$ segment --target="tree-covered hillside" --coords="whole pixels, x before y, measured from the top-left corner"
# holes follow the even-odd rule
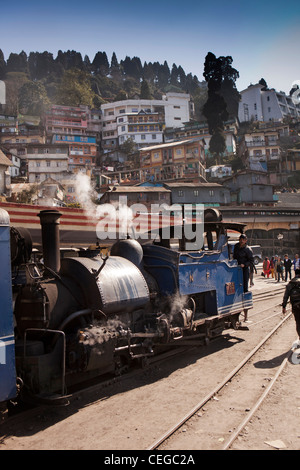
[[[195,103],[196,119],[203,119],[201,111],[207,97],[206,87],[199,80],[197,76],[185,72],[182,67],[174,64],[170,68],[166,60],[162,65],[158,62],[146,62],[142,64],[140,58],[126,56],[124,60],[119,61],[114,51],[109,62],[106,52],[97,52],[92,60],[86,55],[83,59],[81,54],[73,50],[64,52],[60,50],[55,58],[50,52],[32,52],[28,55],[23,51],[18,54],[12,52],[6,60],[0,48],[0,80],[5,80],[7,93],[6,113],[13,114],[20,112],[30,114],[41,114],[50,103],[64,105],[78,105],[83,104],[98,108],[102,103],[131,98],[144,98],[160,99],[163,93],[170,91],[190,93]]]

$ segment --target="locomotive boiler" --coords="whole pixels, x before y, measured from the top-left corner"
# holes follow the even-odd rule
[[[10,336],[14,344],[14,358],[6,365],[5,372],[9,369],[20,387],[22,395],[45,401],[55,402],[64,397],[72,387],[94,377],[107,373],[119,374],[132,365],[167,349],[185,344],[202,344],[228,327],[238,328],[240,312],[252,307],[252,297],[250,292],[243,292],[242,270],[231,257],[228,245],[227,228],[243,231],[243,225],[223,223],[221,214],[214,210],[206,210],[204,222],[205,237],[202,249],[186,250],[184,239],[175,241],[171,230],[169,240],[162,239],[159,232],[156,241],[142,245],[135,239],[118,240],[111,248],[109,256],[98,255],[90,257],[87,251],[83,256],[61,258],[59,242],[59,219],[61,214],[55,210],[40,211],[43,251],[43,260],[41,264],[32,261],[30,236],[25,229],[10,228],[11,267],[7,266],[5,277],[7,283],[11,268],[12,281],[14,329]],[[10,298],[5,309],[10,316]],[[9,398],[16,392],[11,390],[5,398]]]

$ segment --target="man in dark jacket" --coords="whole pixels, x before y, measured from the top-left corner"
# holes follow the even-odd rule
[[[294,316],[296,324],[296,330],[300,341],[300,269],[295,269],[295,277],[287,284],[284,295],[282,305],[282,311],[284,315],[286,312],[286,306],[289,298],[292,305],[292,312]]]
[[[233,258],[237,260],[238,264],[243,270],[243,282],[244,292],[248,292],[249,270],[250,266],[254,264],[254,260],[252,251],[247,244],[247,236],[243,233],[239,238],[239,243],[236,244],[234,248]]]
[[[289,273],[289,278],[291,281],[291,271],[292,263],[291,258],[290,260],[287,254],[284,256],[284,260],[285,276],[285,281],[289,280],[288,279],[288,275]]]

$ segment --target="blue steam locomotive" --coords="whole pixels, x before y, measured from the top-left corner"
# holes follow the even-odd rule
[[[134,239],[119,240],[111,246],[109,257],[83,251],[72,257],[61,258],[59,243],[59,211],[46,210],[39,213],[43,248],[43,264],[32,262],[32,244],[30,235],[25,229],[10,227],[8,214],[0,208],[1,302],[0,329],[0,403],[17,397],[53,403],[61,401],[75,385],[108,372],[119,374],[136,362],[145,361],[153,355],[184,344],[204,344],[211,338],[220,334],[226,328],[238,328],[240,313],[252,307],[252,293],[243,291],[242,270],[232,258],[228,242],[227,229],[243,232],[243,225],[224,223],[218,210],[205,210],[204,221],[203,249],[188,249],[184,237],[176,241],[174,227],[166,241],[158,230],[156,240],[142,244]]]

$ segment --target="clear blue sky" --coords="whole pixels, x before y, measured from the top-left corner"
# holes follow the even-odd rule
[[[263,77],[267,82],[268,86],[288,93],[293,82],[300,79],[300,0],[273,1],[243,0],[180,0],[154,0],[150,1],[136,0],[101,0],[71,1],[15,0],[0,6],[0,45],[6,60],[11,52],[19,53],[23,50],[27,53],[49,51],[56,57],[58,50],[74,50],[88,56],[92,62],[97,51],[106,51],[109,62],[114,51],[119,61],[125,59],[126,55],[140,57],[142,63],[156,61],[163,63],[166,59],[171,69],[173,63],[182,66],[186,73],[191,73],[203,80],[203,66],[206,54],[210,51],[217,56],[233,56],[233,65],[241,74],[236,83],[239,91]]]

